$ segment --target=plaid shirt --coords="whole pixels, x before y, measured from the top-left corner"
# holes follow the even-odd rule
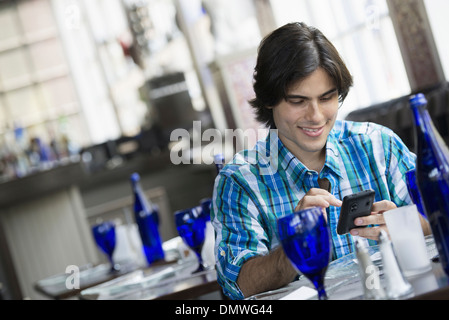
[[[277,219],[293,212],[299,201],[310,188],[319,188],[318,179],[327,178],[330,183],[330,192],[338,199],[361,190],[372,189],[376,192],[375,201],[390,200],[398,206],[411,204],[405,181],[405,172],[415,167],[415,157],[395,133],[389,129],[373,123],[361,123],[337,120],[329,135],[326,146],[326,161],[320,173],[308,169],[283,145],[275,130],[271,130],[266,139],[258,141],[253,149],[239,152],[220,172],[215,181],[211,219],[216,232],[215,251],[218,280],[226,295],[233,299],[240,299],[244,298],[236,282],[243,263],[252,257],[266,254],[271,250],[280,245],[277,228]],[[332,238],[334,259],[341,257],[354,251],[355,238],[349,234],[341,236],[335,232],[341,208],[332,206],[327,211]],[[356,237],[369,245],[375,245],[375,241]]]

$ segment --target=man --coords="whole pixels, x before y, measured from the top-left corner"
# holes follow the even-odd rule
[[[335,48],[320,31],[303,23],[290,23],[274,31],[261,42],[254,74],[254,84],[255,98],[250,102],[256,112],[257,119],[272,129],[266,139],[258,142],[253,149],[240,152],[220,172],[215,184],[211,217],[216,233],[216,263],[218,280],[226,295],[233,299],[239,299],[284,286],[296,278],[297,272],[287,258],[279,242],[276,222],[278,218],[295,211],[316,206],[322,207],[331,230],[334,259],[354,251],[354,236],[370,245],[376,244],[381,228],[386,228],[382,213],[387,210],[412,203],[407,191],[404,173],[415,167],[415,155],[411,153],[397,135],[387,128],[371,123],[357,123],[337,120],[339,106],[347,95],[352,84],[352,77]],[[352,193],[372,188],[376,194],[371,216],[355,219],[355,225],[367,227],[352,229],[348,235],[337,235],[336,229],[343,197]],[[423,227],[428,234],[428,226],[423,219]]]

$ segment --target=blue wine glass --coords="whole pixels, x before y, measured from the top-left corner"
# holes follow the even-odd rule
[[[114,263],[113,256],[116,244],[116,238],[115,225],[112,221],[107,221],[94,225],[92,228],[94,238],[96,242],[99,247],[107,256],[110,262],[111,266],[110,272],[118,271],[118,266]]]
[[[210,221],[210,216],[212,200],[211,198],[205,198],[201,200],[200,199],[200,204],[202,212],[201,212],[206,221]]]
[[[298,211],[278,219],[278,226],[279,236],[284,250],[287,256],[297,270],[306,276],[314,285],[317,290],[319,300],[328,300],[324,285],[324,277],[331,258],[331,241],[330,232],[322,211],[320,207],[314,207],[307,209]]]
[[[186,244],[194,251],[198,259],[199,265],[198,269],[194,272],[198,272],[206,270],[208,267],[204,262],[201,254],[205,239],[206,222],[201,212],[200,207],[195,207],[184,210],[180,210],[175,212],[175,221],[178,233]]]

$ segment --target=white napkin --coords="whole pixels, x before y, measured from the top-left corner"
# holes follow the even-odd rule
[[[294,291],[280,299],[281,300],[306,300],[312,297],[317,294],[316,290],[309,287],[303,286],[298,289]]]

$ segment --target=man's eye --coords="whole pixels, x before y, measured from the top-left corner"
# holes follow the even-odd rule
[[[293,99],[289,99],[288,102],[295,105],[300,105],[304,103],[305,101],[303,99],[299,100]]]
[[[336,92],[332,92],[334,93],[330,93],[329,95],[324,96],[320,98],[320,101],[324,102],[332,100],[337,94]]]

